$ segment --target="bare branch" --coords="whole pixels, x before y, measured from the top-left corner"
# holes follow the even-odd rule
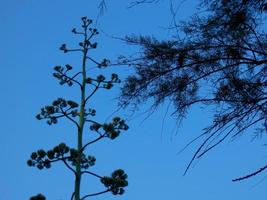
[[[60,108],[62,113],[63,113],[64,116],[76,125],[78,129],[80,128],[78,123],[73,119],[69,116],[69,114],[65,112],[62,108]]]
[[[103,178],[103,177],[92,172],[88,171],[83,171],[82,173],[90,174],[91,175],[96,177],[100,179]]]
[[[89,99],[93,96],[100,87],[100,83],[101,84],[99,81],[98,83],[95,87],[93,91],[92,90],[91,94],[88,95],[84,102],[84,106],[86,104]]]
[[[82,147],[81,152],[88,146],[100,140],[106,136],[104,135],[102,135],[100,136],[94,140],[87,143]]]
[[[76,171],[71,167],[70,166],[66,161],[64,157],[62,155],[62,160],[66,167],[70,170],[76,175],[77,175]]]
[[[73,192],[70,200],[73,200],[75,193],[76,192]]]
[[[109,189],[101,192],[85,195],[85,196],[80,199],[83,200],[89,197],[95,196],[109,192],[110,190]]]

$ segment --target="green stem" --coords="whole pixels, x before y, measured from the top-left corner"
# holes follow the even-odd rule
[[[81,174],[82,176],[81,169],[81,159],[83,143],[83,131],[85,120],[85,109],[86,89],[86,57],[88,49],[86,48],[84,48],[83,55],[82,72],[82,76],[81,93],[80,112],[78,132],[77,151],[79,152],[77,160],[76,170],[75,185],[75,190],[74,199],[76,200],[80,200],[80,196],[81,180]],[[85,34],[85,39],[86,41],[87,37]]]

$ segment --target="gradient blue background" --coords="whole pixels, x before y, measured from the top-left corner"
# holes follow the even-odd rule
[[[61,87],[51,75],[53,71],[53,66],[67,63],[79,67],[81,63],[80,54],[62,54],[57,48],[63,43],[73,45],[78,41],[69,30],[80,25],[80,16],[87,16],[95,21],[99,12],[97,8],[99,1],[93,0],[81,0],[77,1],[63,0],[48,1],[40,0],[0,0],[0,6],[0,56],[1,82],[0,86],[1,96],[1,114],[0,118],[1,124],[0,147],[1,151],[0,180],[0,200],[22,200],[41,192],[46,195],[48,200],[61,200],[69,199],[73,189],[73,175],[60,164],[55,165],[49,170],[40,171],[35,168],[30,168],[25,164],[31,152],[40,148],[49,149],[63,141],[71,146],[75,145],[76,133],[74,127],[65,121],[60,121],[56,126],[49,126],[43,121],[39,122],[35,118],[41,107],[50,103],[58,97],[64,97],[76,100],[79,96],[76,88]],[[107,194],[90,199],[118,199],[125,200],[148,199],[159,200],[165,199],[172,200],[180,199],[193,200],[197,199],[214,200],[236,199],[249,200],[253,199],[262,200],[267,199],[265,172],[257,177],[242,182],[232,183],[231,179],[245,174],[258,168],[266,163],[266,148],[262,145],[264,140],[258,140],[251,142],[253,131],[247,132],[243,137],[233,141],[228,140],[199,161],[189,172],[186,176],[182,176],[183,172],[195,149],[197,144],[188,149],[184,153],[177,155],[178,151],[210,122],[211,113],[195,107],[183,124],[178,130],[174,119],[170,117],[171,108],[164,121],[167,104],[161,107],[150,117],[143,122],[146,115],[139,114],[149,107],[145,104],[139,111],[137,117],[129,117],[129,111],[121,111],[115,114],[131,119],[129,123],[130,129],[115,141],[108,140],[100,142],[88,149],[88,153],[96,156],[97,160],[96,164],[92,171],[108,176],[114,169],[121,168],[129,174],[129,185],[126,189],[125,195],[117,197]],[[168,28],[171,24],[169,1],[162,1],[162,3],[145,5],[126,10],[129,1],[121,0],[106,0],[107,8],[103,16],[99,18],[98,25],[101,29],[101,33],[98,37],[99,49],[92,53],[96,58],[105,58],[114,59],[121,54],[130,54],[136,52],[137,48],[128,46],[110,36],[122,37],[128,34],[149,34],[161,39],[171,38],[173,33]],[[108,92],[104,91],[97,94],[91,103],[98,113],[97,118],[101,121],[109,120],[108,116],[117,109],[117,103],[114,99],[119,92],[118,87]],[[84,178],[82,189],[84,194],[101,190],[101,184],[93,178]],[[183,19],[194,12],[192,1],[188,0],[183,5],[178,12],[178,19]],[[114,67],[104,72],[115,71],[123,78],[132,71],[127,67]],[[101,72],[88,70],[93,76]]]

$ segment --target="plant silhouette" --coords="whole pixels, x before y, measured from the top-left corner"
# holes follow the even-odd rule
[[[96,28],[92,28],[92,21],[86,17],[81,18],[82,23],[81,30],[72,29],[72,33],[82,37],[82,41],[79,43],[79,47],[74,49],[70,48],[65,44],[61,45],[60,50],[66,53],[78,52],[82,54],[82,64],[81,69],[76,69],[67,63],[65,66],[55,66],[53,76],[58,80],[60,85],[71,87],[75,85],[78,86],[80,94],[80,102],[78,103],[70,99],[58,98],[53,101],[51,105],[44,106],[36,117],[39,120],[46,120],[48,125],[53,125],[58,123],[62,118],[66,119],[76,127],[77,131],[77,147],[71,147],[63,142],[57,145],[53,148],[49,150],[40,149],[32,153],[27,163],[31,167],[35,167],[41,170],[48,169],[56,163],[61,162],[65,165],[74,176],[74,191],[71,196],[71,200],[84,200],[90,197],[110,192],[114,195],[123,195],[124,189],[128,184],[127,175],[122,169],[118,169],[112,172],[110,176],[101,176],[91,171],[91,168],[95,165],[96,159],[94,156],[86,154],[86,149],[91,145],[103,139],[107,138],[113,140],[117,138],[122,132],[128,129],[128,126],[122,118],[116,117],[109,123],[101,123],[94,120],[96,114],[96,110],[88,106],[89,101],[99,89],[110,90],[114,84],[121,83],[117,74],[111,74],[111,78],[107,78],[103,75],[99,75],[95,77],[89,77],[87,73],[87,62],[90,61],[99,68],[105,68],[109,66],[109,62],[106,58],[99,62],[88,56],[88,52],[97,49],[97,43],[92,41],[99,33]],[[98,192],[81,196],[81,186],[82,176],[87,175],[93,176],[101,182],[104,187],[103,191]],[[90,127],[90,134],[94,135],[94,139],[90,141],[85,141],[83,136],[85,131],[85,125]],[[30,200],[46,200],[45,195],[39,194],[30,198]]]

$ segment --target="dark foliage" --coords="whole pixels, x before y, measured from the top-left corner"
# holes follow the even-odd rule
[[[46,200],[45,196],[41,194],[38,194],[38,195],[31,197],[30,200]]]
[[[176,39],[165,41],[160,41],[154,38],[146,36],[137,36],[126,37],[126,41],[131,44],[138,45],[142,48],[141,54],[134,58],[123,58],[121,62],[132,66],[135,70],[135,74],[128,77],[121,91],[120,103],[122,107],[131,104],[137,106],[151,98],[155,101],[152,106],[156,107],[166,100],[171,101],[175,107],[175,115],[179,118],[184,118],[191,106],[195,104],[201,104],[205,107],[210,106],[215,106],[212,124],[206,128],[203,134],[197,138],[203,138],[202,143],[196,151],[185,172],[190,168],[191,164],[228,138],[235,138],[249,129],[258,134],[266,133],[267,127],[267,36],[263,25],[267,3],[262,0],[202,0],[202,14],[192,16],[190,20],[181,23],[175,27],[182,35],[177,35]]]
[[[103,177],[101,180],[101,181],[108,189],[109,190],[115,195],[120,195],[124,193],[124,186],[125,188],[128,184],[128,181],[126,180],[128,176],[127,175],[123,170],[119,169],[119,170],[114,171],[111,176],[112,177]]]

